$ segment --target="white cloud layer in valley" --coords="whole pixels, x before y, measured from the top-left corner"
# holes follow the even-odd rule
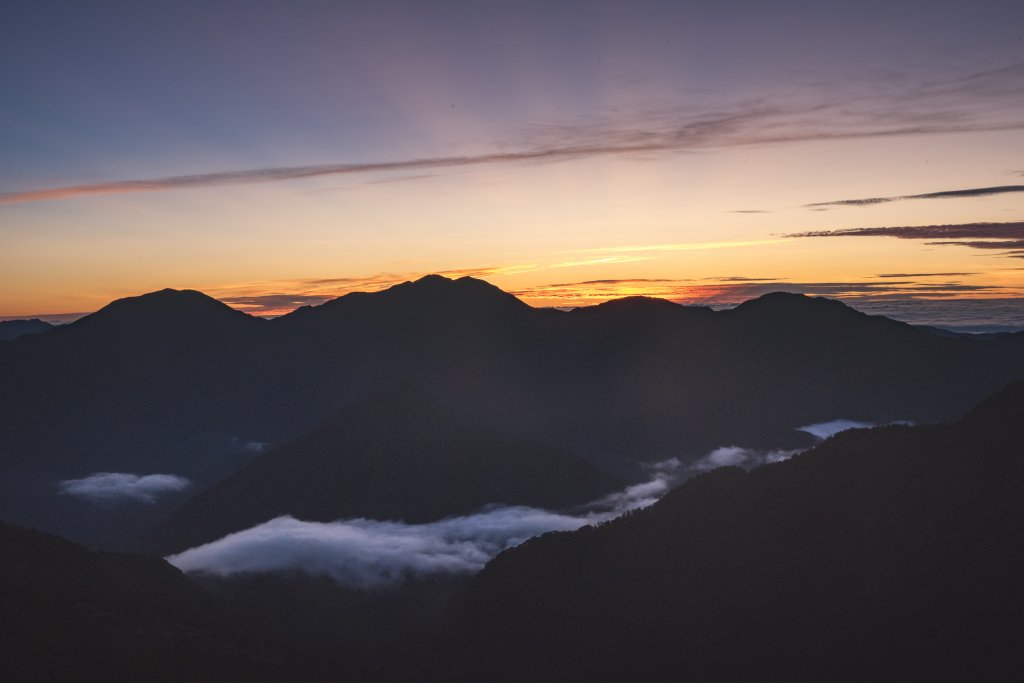
[[[694,463],[686,464],[675,458],[647,465],[651,478],[565,513],[523,506],[492,506],[472,514],[421,524],[363,519],[350,519],[331,522],[310,522],[283,516],[167,558],[182,571],[224,576],[259,573],[302,573],[327,577],[347,587],[367,590],[389,588],[409,579],[448,574],[472,574],[482,569],[495,555],[532,537],[551,531],[569,531],[616,518],[625,512],[654,504],[683,479],[722,466],[752,467],[787,460],[800,450],[761,451],[735,446],[719,447]],[[821,440],[846,429],[873,426],[867,423],[843,419],[798,428]]]

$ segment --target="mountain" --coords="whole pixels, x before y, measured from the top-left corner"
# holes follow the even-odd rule
[[[1010,379],[1024,377],[1024,334],[988,339],[945,338],[891,320],[864,315],[835,301],[775,293],[723,312],[639,297],[568,311],[532,308],[483,280],[430,276],[374,293],[355,293],[269,321],[243,314],[197,292],[167,290],[121,300],[70,325],[0,345],[0,517],[53,530],[93,544],[129,543],[175,505],[164,499],[128,514],[111,512],[102,524],[86,524],[81,501],[56,496],[55,482],[102,472],[177,474],[193,481],[197,492],[232,474],[269,446],[289,443],[315,430],[353,406],[404,382],[426,388],[452,405],[462,420],[511,438],[575,454],[623,479],[641,479],[643,463],[675,457],[691,462],[722,445],[785,449],[809,444],[796,427],[841,418],[876,423],[904,420],[927,422],[951,419]],[[366,514],[392,514],[383,506]]]
[[[238,418],[232,411],[236,395],[254,390],[251,370],[246,369],[263,320],[250,317],[198,292],[165,290],[142,296],[118,300],[95,313],[41,335],[19,338],[0,354],[0,406],[7,418],[0,425],[0,439],[15,453],[5,453],[4,466],[30,468],[71,452],[76,470],[157,467],[192,447],[190,436],[209,433]]]
[[[598,527],[544,535],[498,556],[475,578],[458,610],[449,642],[459,645],[439,656],[462,662],[460,677],[496,680],[590,680],[691,678],[695,680],[748,680],[758,678],[810,680],[984,679],[1016,667],[1018,645],[1024,633],[1024,474],[1024,382],[1017,382],[983,402],[957,423],[922,427],[895,426],[845,432],[791,460],[747,471],[721,468],[683,484],[653,506]]]
[[[309,434],[266,453],[236,473],[195,496],[161,525],[156,538],[156,549],[163,554],[178,552],[286,514],[305,520],[326,521],[357,517],[401,520],[418,523],[471,512],[492,503],[560,508],[593,500],[619,487],[619,482],[590,463],[570,453],[495,431],[468,417],[444,395],[431,392],[430,388],[401,385],[345,409],[339,416]]]
[[[0,600],[3,604],[3,617],[0,621],[0,657],[4,680],[13,682],[49,680],[159,681],[282,680],[295,677],[305,680],[332,680],[341,675],[366,679],[365,672],[347,670],[345,666],[324,657],[316,657],[252,633],[242,619],[163,560],[148,556],[93,552],[61,538],[0,522]]]
[[[0,341],[10,341],[22,336],[30,334],[35,334],[46,331],[54,327],[54,325],[38,319],[27,319],[23,320],[8,320],[0,321]]]

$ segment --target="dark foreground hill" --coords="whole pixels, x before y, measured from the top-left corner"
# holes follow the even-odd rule
[[[195,681],[368,680],[367,673],[350,669],[322,655],[313,656],[252,633],[244,621],[160,558],[112,553],[96,553],[58,537],[0,522],[0,676],[6,681]]]
[[[956,424],[930,427],[889,427],[847,432],[792,460],[749,471],[725,467],[688,482],[648,509],[596,528],[544,535],[498,556],[475,578],[460,609],[458,625],[450,639],[465,665],[461,676],[494,680],[993,680],[997,673],[1016,670],[1024,629],[1024,401],[1024,383],[1017,383],[984,402]]]
[[[420,523],[471,512],[491,503],[561,508],[593,500],[616,489],[621,483],[589,462],[565,451],[506,434],[482,425],[428,388],[403,384],[350,407],[320,429],[261,456],[230,477],[195,496],[161,525],[152,545],[161,554],[178,552],[286,514],[308,521],[331,521],[342,518],[364,517]]]

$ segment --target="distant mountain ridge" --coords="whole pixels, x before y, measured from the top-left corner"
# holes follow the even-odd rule
[[[952,418],[1011,378],[1024,377],[1024,334],[983,340],[940,337],[895,321],[861,314],[837,302],[788,294],[767,295],[731,310],[717,311],[636,297],[566,312],[533,308],[480,279],[431,276],[378,292],[354,294],[270,320],[251,317],[197,292],[168,290],[120,300],[72,324],[0,345],[0,492],[0,515],[84,538],[61,524],[53,499],[53,482],[98,472],[171,473],[194,480],[198,490],[233,473],[245,458],[245,443],[284,445],[309,433],[357,403],[408,381],[444,398],[461,420],[515,439],[579,456],[621,478],[641,477],[640,463],[675,457],[691,461],[722,445],[787,448],[810,444],[793,428],[840,417],[867,422],[930,421]]]
[[[0,321],[0,341],[11,341],[25,335],[32,334],[36,334],[51,329],[55,326],[39,319],[24,319],[22,320],[6,320]]]

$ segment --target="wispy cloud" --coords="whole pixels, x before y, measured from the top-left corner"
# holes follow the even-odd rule
[[[778,450],[764,451],[736,446],[725,446],[714,450],[691,466],[694,471],[703,472],[723,467],[734,466],[748,469],[766,464],[781,462],[790,458],[800,450]]]
[[[79,479],[64,480],[57,483],[59,493],[99,503],[112,503],[126,501],[140,502],[152,504],[159,497],[169,494],[183,491],[191,486],[191,481],[181,476],[165,474],[135,475],[137,474],[101,472]]]
[[[756,277],[736,276],[727,276],[729,277],[705,278],[707,280],[713,280],[721,282],[775,282],[779,280],[779,278]]]
[[[1024,129],[1024,117],[1019,114],[1024,98],[1024,64],[1017,64],[890,92],[884,91],[837,98],[809,97],[810,102],[800,105],[765,102],[741,102],[702,112],[680,107],[580,122],[528,126],[518,142],[502,150],[460,155],[387,160],[374,162],[284,166],[211,172],[28,189],[0,194],[0,205],[110,194],[146,192],[300,180],[330,176],[360,176],[395,173],[404,174],[397,178],[372,178],[364,182],[379,183],[420,178],[425,171],[498,164],[517,164],[625,155],[694,152],[754,145],[1000,130]]]
[[[903,226],[869,227],[811,231],[787,234],[788,238],[870,237],[891,237],[900,239],[923,240],[929,245],[938,246],[963,246],[977,249],[998,250],[1024,250],[1024,220],[1014,222],[954,224],[946,225]],[[1017,258],[1024,258],[1024,251],[1008,251],[1003,255]]]
[[[637,253],[654,254],[668,252],[693,251],[740,248],[782,243],[784,239],[767,239],[765,240],[726,241],[715,241],[670,243],[647,245],[633,245],[602,247],[584,249],[579,251],[585,253]]]
[[[907,200],[973,198],[1003,194],[1024,192],[1024,185],[1007,185],[1000,186],[942,191],[920,194],[838,200],[806,204],[804,208],[811,208],[841,206],[867,206]]]
[[[896,273],[878,274],[874,277],[881,278],[901,278],[899,279],[930,277],[951,277],[970,276],[979,275],[975,272],[942,272],[938,273]]]

